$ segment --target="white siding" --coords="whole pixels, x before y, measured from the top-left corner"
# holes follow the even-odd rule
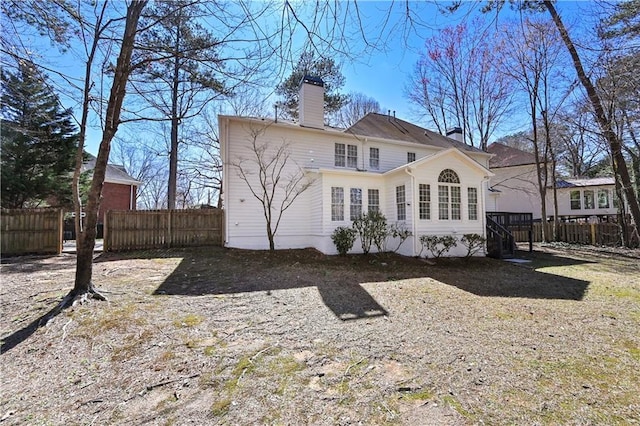
[[[574,187],[575,188],[560,188],[557,190],[558,204],[558,210],[559,216],[580,216],[603,215],[617,215],[618,209],[613,206],[613,199],[615,191],[614,185],[604,185],[602,186]],[[598,208],[598,190],[608,191],[609,197],[609,208]],[[572,191],[580,191],[581,208],[577,210],[571,210],[570,195]],[[594,209],[585,209],[584,198],[584,190],[593,191],[594,197]],[[549,189],[547,195],[547,213],[550,217],[554,212],[553,191]]]
[[[350,188],[362,188],[362,210],[366,213],[368,205],[368,189],[379,189],[380,209],[390,225],[397,222],[396,203],[396,186],[405,185],[406,203],[406,227],[417,235],[405,242],[400,250],[401,254],[414,255],[421,251],[417,236],[427,234],[443,235],[452,233],[459,238],[465,233],[477,233],[484,235],[483,223],[484,215],[482,180],[486,171],[476,167],[454,150],[441,156],[437,160],[420,162],[421,158],[430,156],[442,150],[403,143],[387,143],[377,140],[357,139],[351,135],[335,131],[304,128],[286,123],[222,117],[220,121],[224,167],[224,193],[223,198],[227,221],[226,237],[228,247],[255,249],[268,249],[268,241],[262,205],[251,193],[248,186],[238,175],[237,163],[244,161],[246,165],[255,155],[251,147],[253,129],[260,129],[259,144],[268,143],[271,151],[286,143],[291,157],[283,176],[287,176],[303,168],[308,179],[314,181],[309,189],[301,195],[283,215],[275,240],[276,248],[296,248],[313,247],[327,254],[337,253],[330,236],[337,226],[349,226]],[[453,222],[437,221],[437,178],[443,168],[451,168],[457,172],[461,180],[462,220]],[[417,186],[420,182],[431,184],[432,208],[432,220],[415,222],[418,205]],[[358,146],[358,169],[334,166],[335,154],[335,143]],[[345,202],[344,221],[336,222],[331,220],[331,187],[344,187]],[[469,221],[467,215],[467,186],[478,187],[478,221]],[[380,171],[362,172],[369,167],[369,147],[379,147]],[[415,179],[403,169],[386,174],[382,174],[407,163],[407,152],[416,152],[416,161],[412,167]],[[479,164],[488,162],[485,156],[474,155]],[[360,241],[356,241],[353,252],[361,251]],[[258,182],[255,174],[251,178],[254,186]],[[465,254],[461,249],[451,254],[460,255]]]
[[[500,192],[495,192],[487,191],[486,195],[487,205],[486,207],[488,212],[532,213],[535,220],[541,218],[541,201],[538,189],[537,180],[536,165],[525,165],[519,166],[490,169],[495,174],[490,181],[489,185]]]

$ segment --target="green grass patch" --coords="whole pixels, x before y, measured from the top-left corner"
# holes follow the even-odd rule
[[[184,328],[195,327],[203,322],[203,317],[195,314],[189,314],[181,318],[174,320],[173,325],[179,328]]]
[[[226,415],[230,408],[232,402],[230,398],[224,398],[219,400],[218,400],[213,403],[211,409],[212,414],[216,417],[220,417]]]
[[[433,399],[434,395],[432,391],[425,389],[421,389],[412,392],[404,393],[401,398],[402,400],[407,401],[424,401],[428,400]]]

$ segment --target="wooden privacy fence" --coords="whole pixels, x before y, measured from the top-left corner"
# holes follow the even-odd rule
[[[63,244],[63,211],[59,208],[43,208],[39,209],[1,209],[1,234],[1,255],[15,255],[31,253],[44,254],[58,254],[62,252]]]
[[[558,231],[557,240],[562,242],[571,243],[614,246],[620,244],[620,231],[618,225],[614,223],[595,223],[591,224],[575,223],[563,223],[558,223]],[[542,242],[542,228],[545,227],[545,232],[547,239],[551,240],[553,236],[553,223],[533,223],[533,242]],[[528,231],[512,231],[517,242],[523,242],[528,241]]]
[[[194,209],[192,210],[141,210],[137,211],[125,210],[111,210],[106,213],[104,228],[104,251],[111,251],[196,246],[214,245],[221,246],[224,241],[224,211],[220,209]]]

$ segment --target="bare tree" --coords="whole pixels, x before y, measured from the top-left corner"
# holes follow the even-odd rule
[[[561,18],[552,2],[548,0],[544,0],[543,5],[550,14],[563,41],[571,57],[579,80],[586,92],[593,109],[596,119],[605,139],[609,145],[612,155],[614,169],[616,172],[616,177],[620,184],[632,217],[637,229],[640,225],[640,205],[632,184],[627,165],[622,150],[622,144],[619,137],[614,130],[614,126],[611,118],[607,116],[602,100],[595,86],[585,71],[581,58]]]
[[[447,28],[425,42],[425,52],[421,54],[405,91],[409,100],[416,106],[420,115],[436,128],[439,133],[444,134],[452,127],[459,127],[463,129],[466,144],[486,150],[489,139],[511,105],[510,81],[499,70],[496,59],[498,52],[502,49],[500,39],[497,34],[487,34],[487,25],[480,20]]]
[[[501,58],[502,72],[514,80],[527,99],[527,110],[532,126],[531,141],[537,164],[537,185],[541,202],[541,216],[545,221],[547,217],[547,208],[546,204],[547,188],[551,184],[554,189],[554,216],[557,220],[557,197],[555,193],[555,181],[556,157],[551,136],[551,119],[563,99],[552,99],[553,93],[559,91],[554,87],[555,71],[562,47],[551,23],[540,20],[525,19],[521,22],[511,24],[507,31],[511,36],[505,40],[506,45]],[[549,236],[545,235],[543,230],[543,239],[548,240]]]
[[[340,127],[348,128],[367,114],[371,112],[376,113],[381,111],[379,103],[373,98],[361,93],[353,92],[348,94],[346,103],[337,111],[335,119],[336,124]]]
[[[263,210],[270,250],[275,250],[275,236],[278,230],[284,212],[293,204],[296,199],[312,185],[313,181],[307,178],[301,167],[294,163],[290,156],[289,145],[284,141],[278,145],[273,146],[270,142],[260,140],[268,127],[250,128],[248,137],[250,138],[249,157],[241,158],[232,163],[240,179],[246,183],[253,197],[259,201]]]

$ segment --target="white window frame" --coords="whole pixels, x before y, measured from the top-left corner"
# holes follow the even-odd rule
[[[379,148],[374,147],[370,147],[369,150],[369,166],[370,168],[375,170],[379,170],[380,161],[379,152]]]
[[[421,183],[419,186],[419,220],[431,220],[431,210],[430,199],[431,197],[430,184],[425,184]]]
[[[331,187],[331,221],[337,222],[338,221],[344,221],[344,187]]]
[[[335,155],[334,161],[334,165],[337,167],[345,167],[346,165],[346,145],[343,143],[335,143],[334,155]]]
[[[350,188],[350,220],[352,221],[358,218],[362,215],[362,188]]]
[[[406,189],[405,185],[396,186],[396,212],[398,221],[406,221]]]
[[[444,169],[440,174],[438,178],[438,216],[439,220],[461,220],[462,216],[462,209],[461,188],[459,176],[453,169]]]
[[[478,220],[478,189],[474,187],[467,187],[468,218],[470,221],[474,221]]]
[[[346,163],[348,168],[357,168],[358,162],[358,152],[357,145],[347,145],[346,159]]]
[[[368,211],[373,211],[380,212],[380,193],[379,189],[373,188],[369,189],[368,189],[367,193],[368,197]]]
[[[570,209],[573,210],[581,210],[582,208],[582,198],[581,191],[577,190],[573,190],[571,191],[570,192]]]

